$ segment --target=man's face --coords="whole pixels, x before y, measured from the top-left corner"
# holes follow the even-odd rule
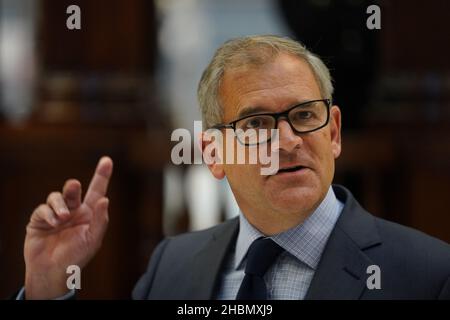
[[[329,124],[323,128],[313,132],[301,134],[295,133],[284,117],[278,121],[279,137],[279,167],[283,168],[301,165],[302,169],[292,172],[284,172],[269,176],[261,175],[260,165],[227,164],[210,166],[211,171],[218,178],[226,176],[239,206],[251,223],[257,226],[259,221],[277,218],[292,222],[301,222],[318,206],[328,190],[334,174],[334,159],[340,155],[340,112],[338,106],[332,106]],[[308,64],[301,59],[285,54],[280,54],[271,62],[263,66],[233,69],[225,72],[219,93],[224,111],[223,124],[237,119],[248,108],[258,107],[259,112],[280,112],[305,101],[327,98],[321,96],[320,89]]]

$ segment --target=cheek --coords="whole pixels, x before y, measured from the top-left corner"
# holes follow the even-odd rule
[[[328,172],[334,168],[334,163],[335,155],[334,146],[332,145],[330,135],[328,131],[323,131],[325,132],[320,132],[320,134],[308,144],[310,148],[312,154],[311,155],[316,162],[317,170],[324,172]]]
[[[262,182],[260,172],[258,167],[254,165],[241,165],[238,164],[234,165],[227,165],[223,168],[227,179],[234,194],[237,199],[251,199],[257,197],[261,190],[262,186]]]
[[[259,175],[255,173],[254,166],[244,165],[227,165],[224,169],[228,182],[238,203],[241,201],[247,202],[251,199],[259,198],[259,194],[261,193],[261,183]]]
[[[237,184],[242,184],[242,185],[250,183],[255,182],[256,177],[258,172],[259,172],[257,166],[253,165],[239,164],[229,164],[224,166],[224,171],[226,176],[229,181],[237,182]]]

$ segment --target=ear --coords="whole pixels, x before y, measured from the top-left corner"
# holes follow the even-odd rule
[[[200,149],[204,160],[212,174],[215,178],[220,180],[225,177],[223,162],[220,158],[220,155],[218,151],[219,143],[218,141],[213,141],[211,138],[214,136],[205,132],[201,132],[198,137],[198,146]]]
[[[330,127],[331,139],[332,151],[335,159],[338,158],[341,152],[341,112],[338,106],[336,105],[335,105],[331,107],[330,112]]]

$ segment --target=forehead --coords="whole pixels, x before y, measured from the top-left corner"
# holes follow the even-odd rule
[[[240,67],[225,71],[219,91],[219,95],[224,113],[224,121],[230,121],[244,108],[253,108],[258,107],[270,112],[275,112],[283,110],[290,106],[307,100],[318,99],[321,97],[318,84],[308,63],[301,58],[286,54],[279,54],[278,56],[262,65]]]

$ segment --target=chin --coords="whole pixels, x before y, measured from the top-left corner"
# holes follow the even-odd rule
[[[276,192],[272,192],[268,193],[268,199],[272,205],[272,206],[275,211],[289,213],[309,212],[315,209],[318,205],[320,201],[322,196],[321,192],[318,187],[308,186],[302,186],[304,187],[287,188]]]

